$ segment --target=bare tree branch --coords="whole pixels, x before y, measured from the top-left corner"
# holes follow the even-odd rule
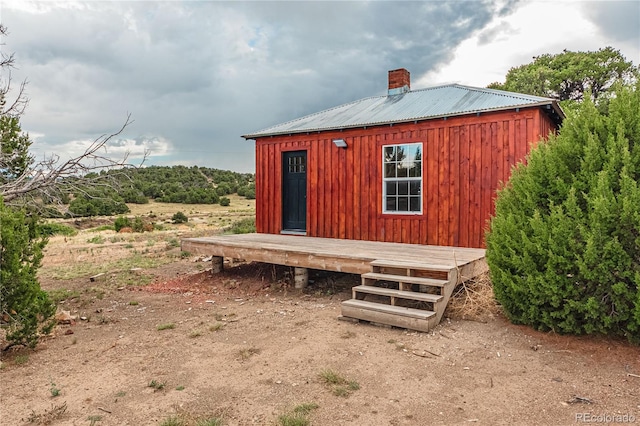
[[[124,123],[118,131],[108,135],[103,135],[94,140],[91,144],[81,155],[62,162],[58,154],[53,154],[39,161],[35,162],[16,178],[0,185],[0,193],[6,204],[15,205],[29,205],[42,204],[43,199],[56,204],[64,194],[80,193],[88,195],[88,190],[103,186],[113,187],[118,185],[115,173],[102,174],[98,172],[117,169],[123,169],[142,166],[149,152],[145,152],[144,156],[139,165],[134,165],[128,162],[128,153],[119,159],[114,159],[107,156],[107,146],[108,142],[122,133],[132,121],[129,113]],[[124,171],[120,176],[127,175]]]

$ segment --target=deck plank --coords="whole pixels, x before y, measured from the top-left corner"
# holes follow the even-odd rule
[[[461,268],[463,275],[476,274],[486,271],[485,250],[478,249],[354,240],[337,239],[287,235],[261,234],[252,234],[224,235],[182,239],[182,250],[198,254],[242,258],[248,261],[256,261],[294,266],[361,274],[371,271],[369,263],[376,260],[400,261],[406,263],[439,265],[443,267]]]

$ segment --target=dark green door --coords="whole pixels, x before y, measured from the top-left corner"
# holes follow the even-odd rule
[[[283,191],[282,195],[283,205],[283,230],[298,231],[306,231],[306,215],[307,167],[307,151],[293,151],[283,153]]]

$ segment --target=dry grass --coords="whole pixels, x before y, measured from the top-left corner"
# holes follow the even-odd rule
[[[152,200],[147,204],[127,204],[131,211],[127,216],[145,216],[151,213],[158,215],[170,216],[180,210],[189,217],[192,215],[201,215],[225,213],[230,213],[237,217],[239,213],[255,214],[255,200],[248,200],[235,194],[226,196],[231,200],[230,206],[221,206],[218,204],[181,204],[156,202]]]
[[[500,313],[500,309],[494,297],[492,285],[488,272],[487,272],[463,283],[457,286],[446,308],[446,316],[451,318],[484,322],[496,316]]]
[[[250,348],[244,348],[237,352],[238,358],[239,360],[244,361],[248,360],[250,358],[254,355],[262,353],[260,352],[262,351],[258,348],[252,347]]]
[[[39,425],[48,425],[52,424],[57,420],[61,418],[65,413],[67,409],[67,403],[63,402],[62,404],[58,405],[52,405],[50,409],[46,409],[41,413],[37,413],[32,410],[31,414],[25,419],[26,423],[31,423]]]

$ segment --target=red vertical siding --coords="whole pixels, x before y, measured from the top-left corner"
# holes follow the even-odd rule
[[[282,152],[293,150],[307,150],[307,235],[311,236],[471,247],[483,247],[486,225],[494,210],[495,190],[509,177],[512,167],[524,160],[533,143],[556,129],[552,121],[538,109],[524,109],[518,112],[509,111],[457,117],[360,129],[261,138],[256,141],[256,228],[261,233],[280,233],[282,226]],[[382,214],[382,145],[421,142],[423,156],[422,213],[415,215]],[[337,148],[331,141],[337,137],[347,141],[348,149]]]
[[[468,126],[460,126],[459,137],[460,156],[459,161],[459,180],[460,184],[459,195],[459,206],[458,213],[459,217],[458,236],[458,246],[465,247],[469,246],[470,201],[471,186],[470,177],[470,150]]]
[[[424,207],[424,198],[426,198],[427,206],[426,205],[427,214],[426,218],[427,222],[427,244],[434,245],[438,244],[438,210],[439,190],[439,176],[438,172],[439,156],[439,151],[436,139],[436,129],[428,129],[427,136],[426,162],[427,166],[424,170],[423,185],[427,184],[426,197],[423,194],[423,209]]]

